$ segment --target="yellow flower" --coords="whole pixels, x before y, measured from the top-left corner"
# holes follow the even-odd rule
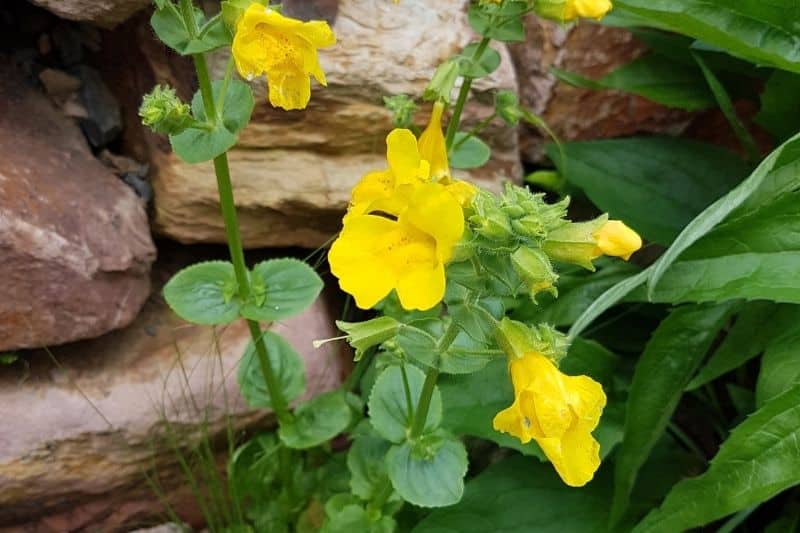
[[[251,80],[260,75],[266,75],[269,87],[269,100],[272,105],[288,110],[305,108],[310,100],[310,74],[321,84],[327,85],[325,75],[318,61],[317,49],[332,46],[336,41],[334,34],[326,22],[322,21],[305,22],[287,17],[274,10],[257,3],[252,3],[238,21],[232,47],[232,52],[238,71],[242,77]]]
[[[580,17],[587,18],[600,19],[604,17],[613,7],[610,0],[568,0],[565,9],[564,16],[564,20],[572,20]]]
[[[428,310],[443,299],[445,288],[445,276],[444,265],[451,259],[454,247],[464,232],[464,222],[462,208],[443,184],[427,183],[418,186],[409,193],[406,206],[395,219],[379,214],[356,214],[346,217],[342,232],[332,246],[328,255],[331,271],[339,280],[340,288],[354,296],[358,308],[369,309],[395,289],[403,308],[410,310]]]
[[[597,257],[602,255],[619,257],[627,261],[633,253],[641,248],[642,244],[642,239],[637,233],[622,222],[617,220],[611,220],[602,225],[599,230],[594,233],[594,236],[597,241],[597,246],[595,252]]]
[[[427,126],[420,136],[418,142],[420,155],[430,163],[431,173],[434,179],[438,180],[444,178],[449,178],[450,174],[448,160],[448,156],[445,138],[442,131],[441,121],[444,108],[444,103],[438,100],[434,105],[429,122]]]
[[[600,463],[599,444],[590,434],[598,424],[607,399],[600,384],[586,376],[568,376],[561,373],[549,358],[539,353],[531,352],[519,358],[512,358],[509,367],[515,393],[515,400],[510,407],[498,413],[493,420],[494,429],[511,435],[519,439],[523,444],[535,440],[553,465],[559,475],[567,485],[578,487],[584,485],[592,479]]]

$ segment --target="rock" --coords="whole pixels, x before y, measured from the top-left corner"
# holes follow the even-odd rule
[[[59,344],[102,334],[131,323],[149,293],[149,269],[155,254],[143,206],[134,193],[93,157],[77,127],[54,109],[45,96],[26,84],[12,68],[4,66],[0,68],[0,258],[0,344],[0,351]]]
[[[117,101],[101,77],[98,71],[85,65],[76,66],[74,71],[81,81],[81,86],[79,94],[81,103],[86,111],[88,116],[80,121],[80,125],[91,145],[96,148],[104,147],[116,138],[122,130],[121,113]]]
[[[161,525],[150,528],[143,529],[139,529],[130,533],[183,533],[187,530],[184,527],[174,523],[167,523]]]
[[[106,28],[112,28],[127,19],[135,13],[150,4],[151,0],[30,0],[35,4],[47,9],[59,17],[71,20],[88,22]]]
[[[419,97],[435,67],[472,39],[466,17],[467,0],[446,0],[435,2],[405,0],[398,5],[386,0],[340,0],[333,25],[339,44],[319,54],[330,85],[326,88],[314,87],[310,107],[302,112],[287,112],[271,108],[266,101],[264,79],[254,81],[257,102],[251,125],[241,135],[239,145],[230,152],[231,168],[245,245],[249,247],[297,245],[314,248],[324,243],[337,231],[353,185],[366,171],[385,168],[385,137],[392,127],[389,114],[383,107],[382,96],[403,93]],[[152,162],[155,197],[154,228],[159,233],[182,242],[224,242],[224,232],[217,201],[216,183],[211,163],[188,165],[178,160],[164,140],[147,135],[144,151]],[[126,102],[129,117],[142,95],[156,82],[170,82],[188,99],[191,95],[191,69],[181,66],[153,39],[151,29],[141,25],[134,40],[143,43],[144,58],[154,76],[148,87],[142,84],[135,100]],[[496,122],[483,135],[494,147],[494,158],[486,167],[469,174],[482,184],[496,184],[503,179],[518,179],[521,175],[516,130]],[[475,85],[476,95],[495,88],[516,88],[516,79],[507,49],[501,44],[495,45],[503,59],[501,66],[490,78]],[[491,99],[471,103],[465,113],[466,128],[492,112]],[[211,59],[211,71],[221,78],[228,58],[219,53]],[[421,125],[427,120],[427,108],[416,117]],[[136,81],[120,85],[133,86]]]
[[[563,25],[532,17],[526,17],[526,42],[510,46],[520,82],[521,101],[544,119],[562,141],[625,136],[643,132],[654,133],[678,133],[688,126],[693,115],[680,110],[670,109],[637,96],[615,91],[596,91],[573,87],[558,81],[548,70],[553,67],[576,72],[592,79],[596,79],[643,54],[646,49],[628,30],[604,26],[585,21],[575,25]],[[540,164],[544,160],[543,145],[551,140],[542,132],[531,127],[523,127],[520,132],[520,142],[524,161]]]
[[[53,359],[42,350],[28,355],[29,370],[22,363],[0,368],[0,420],[4,421],[0,437],[0,532],[5,525],[11,531],[128,531],[127,524],[158,524],[147,519],[165,516],[163,507],[143,476],[156,468],[158,480],[182,520],[197,526],[197,507],[176,464],[177,455],[168,444],[168,431],[177,432],[179,441],[189,447],[205,432],[221,449],[227,448],[226,423],[230,422],[236,435],[273,424],[269,412],[249,409],[239,395],[235,370],[250,338],[246,324],[240,321],[221,328],[188,325],[174,315],[159,296],[150,299],[137,320],[127,328],[98,338],[52,349]],[[334,320],[337,315],[322,298],[302,315],[273,325],[271,329],[285,336],[303,358],[307,369],[307,398],[338,386],[350,365],[346,343],[329,343],[315,350],[311,341],[336,335]],[[161,260],[153,279],[159,284],[186,261]],[[221,467],[226,457],[225,451],[219,457]]]

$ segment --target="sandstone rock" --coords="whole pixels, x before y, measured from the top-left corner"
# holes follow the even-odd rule
[[[182,520],[196,524],[197,507],[185,489],[185,477],[176,469],[177,454],[165,444],[167,422],[190,445],[205,431],[225,448],[224,426],[230,420],[236,433],[272,423],[267,412],[250,410],[239,395],[236,380],[236,367],[250,336],[243,321],[216,329],[186,324],[169,311],[160,298],[152,298],[132,326],[99,338],[52,349],[57,366],[47,353],[32,352],[28,370],[21,363],[0,369],[0,531],[66,532],[71,531],[129,531],[124,525],[163,514],[163,508],[143,476],[157,467],[159,481]],[[271,327],[287,338],[306,362],[308,397],[336,387],[349,366],[345,343],[329,343],[315,350],[311,340],[335,336],[334,316],[322,298],[303,314]],[[169,272],[158,273],[162,281]]]
[[[689,124],[693,115],[680,110],[670,109],[637,96],[615,91],[596,91],[573,87],[558,81],[548,70],[553,67],[576,72],[592,79],[596,79],[643,54],[646,48],[627,30],[598,25],[584,20],[576,25],[561,25],[531,16],[526,18],[526,42],[510,46],[518,74],[521,102],[543,117],[562,141],[595,138],[607,138],[631,135],[640,132],[679,133]],[[539,163],[544,159],[543,144],[550,141],[542,132],[530,127],[523,127],[520,132],[521,150],[525,161]]]
[[[385,167],[385,137],[392,127],[389,114],[383,107],[382,96],[403,93],[419,97],[435,67],[471,40],[465,11],[468,0],[445,0],[441,1],[405,0],[398,5],[386,0],[340,0],[334,24],[338,45],[319,54],[330,85],[326,88],[314,87],[310,107],[301,113],[272,109],[266,101],[264,79],[253,81],[258,100],[251,125],[242,133],[239,145],[230,152],[231,168],[246,247],[297,245],[316,248],[337,231],[352,187],[366,171]],[[183,242],[223,242],[225,236],[217,204],[216,184],[211,163],[187,166],[171,153],[165,141],[148,136],[146,149],[153,164],[153,182],[155,193],[155,229],[160,233]],[[494,158],[486,167],[470,174],[483,184],[498,183],[501,179],[521,176],[516,131],[497,122],[483,136],[494,146]],[[185,80],[190,77],[152,39],[149,28],[140,28],[136,41],[150,41],[142,47],[156,82],[172,82],[186,97],[192,96]],[[476,95],[493,88],[516,88],[516,78],[506,47],[495,44],[503,59],[501,67],[488,79],[476,84]],[[467,126],[492,113],[491,102],[470,104],[465,114]],[[211,61],[212,72],[221,76],[228,58],[217,54]],[[428,118],[426,109],[417,116],[421,124]]]
[[[144,209],[137,196],[91,154],[78,128],[54,108],[45,96],[26,84],[9,66],[0,69],[0,258],[0,351],[57,344],[99,335],[130,323],[149,294],[149,269],[155,254]]]
[[[105,28],[111,28],[126,20],[132,15],[150,4],[151,0],[30,0],[35,4],[45,8],[62,18],[79,21],[89,22]]]

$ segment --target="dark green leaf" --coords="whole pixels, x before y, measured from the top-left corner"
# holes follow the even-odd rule
[[[733,430],[712,461],[707,471],[700,476],[682,481],[673,488],[659,509],[653,511],[633,530],[637,533],[669,533],[688,530],[712,522],[730,514],[767,500],[784,490],[800,483],[800,455],[797,450],[797,443],[800,438],[800,386],[796,386],[769,401]]]
[[[483,166],[489,159],[491,155],[491,150],[489,146],[479,138],[475,136],[470,136],[464,132],[457,132],[455,136],[454,147],[449,156],[449,162],[451,167],[458,169],[471,169]]]
[[[547,533],[606,533],[609,498],[611,489],[610,476],[601,474],[585,488],[572,488],[565,485],[557,476],[550,465],[541,463],[531,458],[517,456],[506,459],[491,466],[467,483],[464,496],[460,503],[450,508],[433,511],[413,529],[413,533],[520,533],[524,532]]]
[[[334,390],[320,395],[308,401],[303,403],[295,409],[293,419],[289,422],[282,422],[278,432],[281,440],[287,447],[295,449],[306,449],[320,445],[333,438],[347,429],[351,421],[352,411],[347,401],[343,390]]]
[[[780,323],[781,327],[772,327],[770,333],[772,333],[766,342],[766,346],[756,387],[756,406],[760,406],[789,389],[800,383],[800,306],[794,305],[781,306],[781,310],[773,324]],[[758,335],[760,331],[754,331],[752,335]]]
[[[643,137],[636,138],[563,143],[564,161],[555,145],[548,145],[547,152],[570,182],[583,189],[587,195],[601,210],[609,212],[611,217],[623,220],[647,239],[668,245],[693,218],[743,179],[747,173],[747,167],[736,155],[725,149],[694,141],[664,137]]]
[[[355,439],[347,455],[347,465],[351,474],[350,485],[352,493],[365,501],[370,501],[383,490],[384,484],[389,482],[386,466],[385,457],[391,447],[390,443],[374,435],[362,435]]]
[[[304,262],[289,258],[266,260],[254,266],[251,277],[252,300],[242,307],[241,314],[248,319],[258,321],[272,321],[284,319],[298,314],[310,306],[318,296],[323,286],[323,282],[317,273]]]
[[[464,479],[468,466],[467,452],[463,444],[452,436],[436,433],[424,435],[420,439],[392,446],[386,457],[388,471],[393,487],[405,501],[423,507],[441,507],[455,504],[460,500],[464,489]]]
[[[496,70],[502,61],[499,53],[491,47],[486,47],[481,54],[481,56],[476,58],[474,56],[479,43],[471,43],[465,47],[461,54],[458,62],[459,68],[459,74],[464,77],[475,78],[479,78],[487,76]]]
[[[731,305],[712,306],[686,306],[675,309],[658,327],[637,364],[629,394],[625,422],[624,440],[616,456],[614,500],[611,513],[612,521],[620,522],[629,504],[629,500],[638,472],[666,427],[678,403],[684,388],[699,365],[718,332],[723,326],[731,311]]]
[[[176,273],[164,287],[163,294],[170,308],[183,319],[196,324],[212,325],[229,323],[238,318],[240,305],[237,293],[237,285],[232,264],[224,261],[211,261],[192,265]]]
[[[794,24],[800,17],[800,6],[793,0],[773,0],[766,2],[759,0],[684,0],[677,2],[670,0],[620,0],[615,2],[615,7],[647,19],[654,25],[696,38],[757,64],[767,64],[800,73],[800,39],[797,28]]]
[[[238,132],[247,125],[254,106],[254,100],[250,86],[240,80],[230,80],[225,93],[224,104],[221,111],[222,120],[209,120],[205,111],[200,91],[196,92],[192,101],[192,113],[196,120],[207,125],[207,129],[197,127],[187,129],[176,135],[170,135],[170,141],[173,149],[186,163],[196,163],[213,159],[234,146],[238,138]],[[220,80],[213,82],[212,87],[216,105],[220,106],[219,97],[224,82]]]
[[[796,95],[800,93],[800,75],[783,71],[775,71],[768,80],[761,96],[761,105],[759,113],[755,118],[756,122],[768,131],[781,143],[800,131],[800,106],[796,106]]]
[[[305,374],[303,362],[301,358],[284,338],[270,331],[265,331],[262,335],[271,367],[277,378],[284,396],[289,402],[301,394],[305,388]],[[244,355],[239,364],[238,373],[238,381],[241,393],[250,407],[271,408],[271,403],[259,359],[253,342],[250,341]]]
[[[235,450],[228,463],[228,473],[231,486],[237,496],[244,501],[262,498],[263,494],[278,475],[279,467],[278,454],[279,444],[274,434],[261,434],[254,437]]]
[[[209,25],[202,34],[192,38],[184,23],[183,19],[178,10],[172,2],[165,2],[162,7],[156,9],[151,18],[151,25],[159,39],[175,51],[182,55],[201,54],[228,45],[231,41],[231,35],[225,27],[221,18],[212,19]],[[198,28],[203,28],[207,22],[201,10],[194,8],[195,22]]]
[[[368,410],[371,422],[376,431],[383,437],[390,441],[397,443],[404,441],[407,437],[413,421],[410,414],[416,411],[425,378],[424,372],[411,365],[404,366],[408,384],[408,396],[404,384],[402,367],[394,366],[385,369],[377,379],[372,389],[368,403]],[[431,431],[438,427],[442,419],[442,401],[438,386],[434,391],[430,404],[425,425],[425,431]]]

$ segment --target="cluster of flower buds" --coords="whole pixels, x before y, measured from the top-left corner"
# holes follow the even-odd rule
[[[193,123],[189,105],[181,101],[172,87],[157,85],[152,91],[144,96],[139,112],[143,124],[157,133],[170,135],[174,135],[183,131]]]

